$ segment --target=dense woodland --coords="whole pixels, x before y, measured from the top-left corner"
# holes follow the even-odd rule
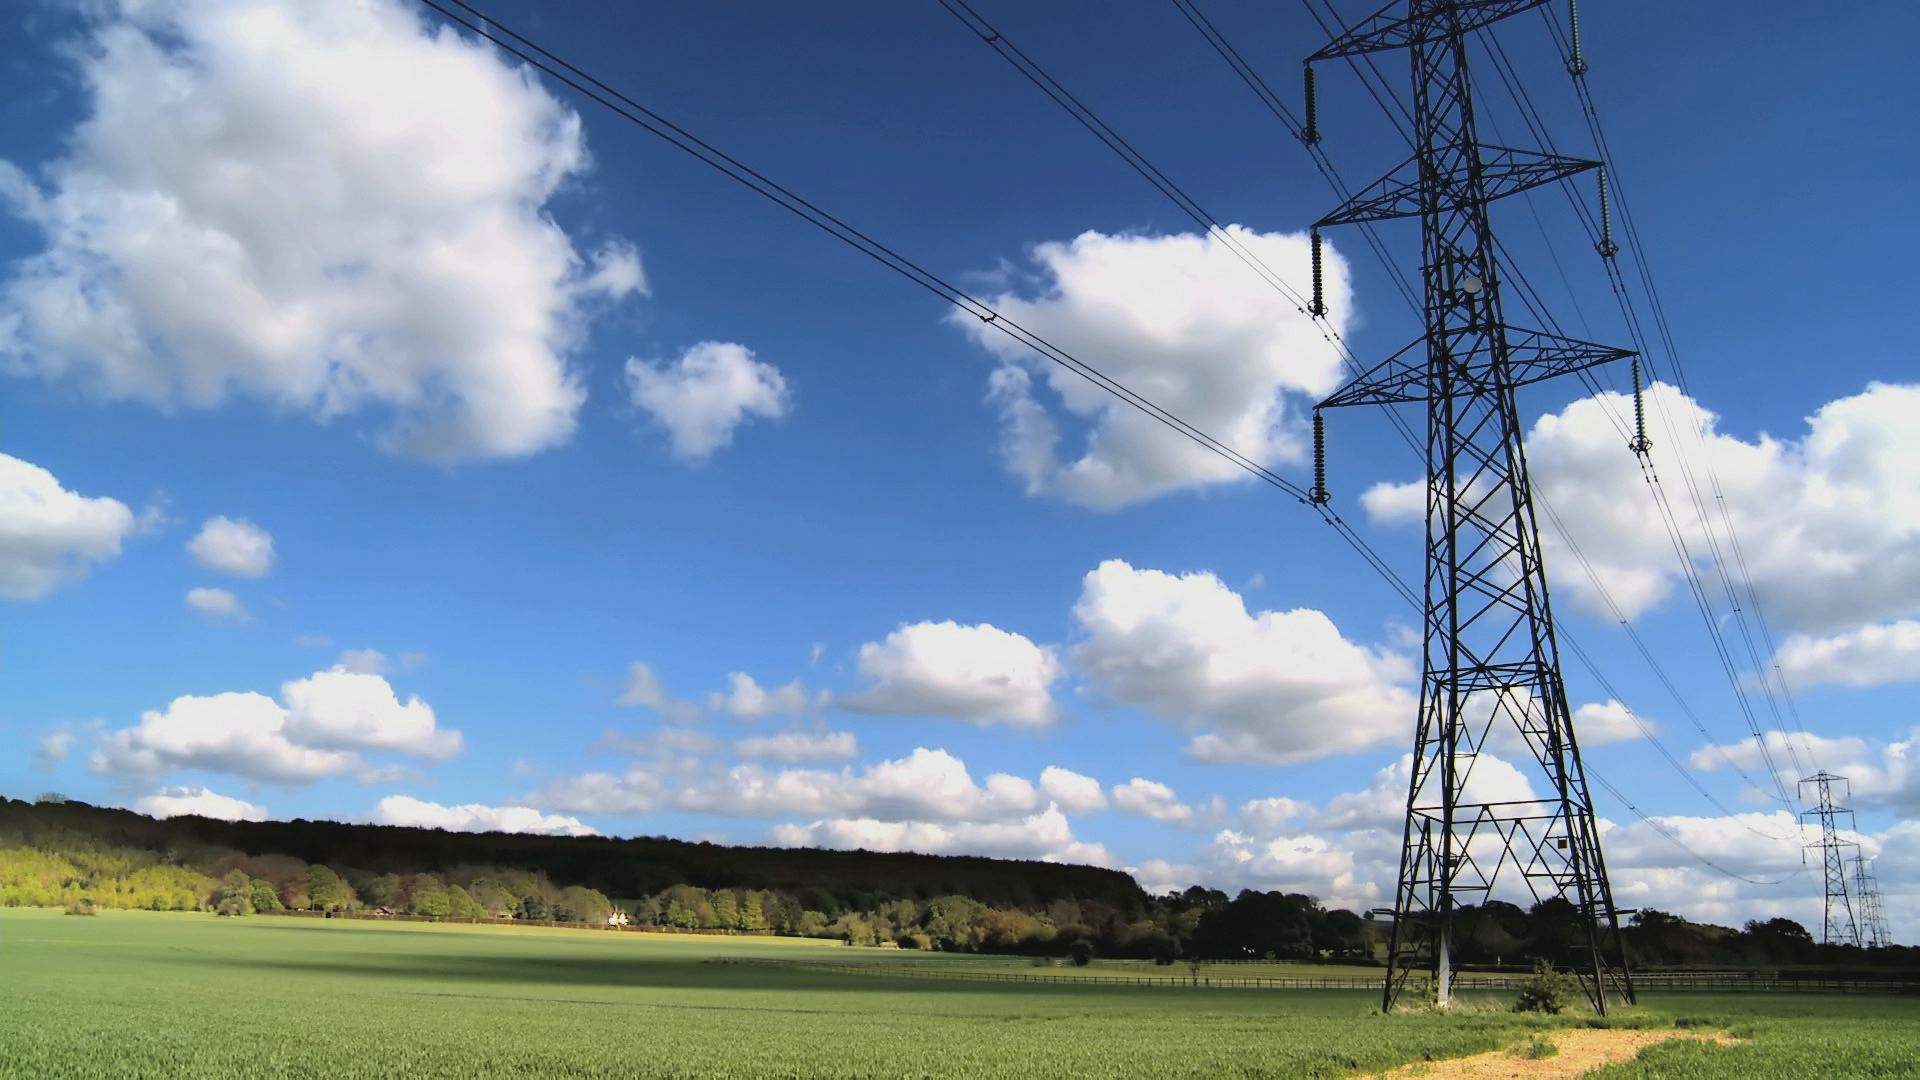
[[[1382,952],[1387,925],[1297,894],[1201,889],[1153,898],[1124,873],[1089,867],[965,857],[723,846],[658,838],[612,839],[469,833],[310,821],[248,823],[186,817],[158,820],[131,812],[45,797],[32,803],[0,799],[0,905],[214,911],[231,915],[293,911],[464,919],[519,919],[604,926],[618,913],[640,929],[802,935],[913,949],[1113,957],[1373,962]],[[1915,967],[1920,950],[1902,947],[1872,951],[1818,945],[1803,927],[1782,918],[1730,930],[1648,910],[1635,914],[1627,935],[1637,966]],[[1565,962],[1581,942],[1573,907],[1553,900],[1528,910],[1498,902],[1460,914],[1455,956],[1466,965],[1523,965],[1536,958]]]

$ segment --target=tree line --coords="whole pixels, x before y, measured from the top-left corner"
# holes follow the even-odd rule
[[[189,817],[162,819],[45,796],[33,803],[0,798],[0,906],[68,906],[213,911],[230,915],[279,912],[386,913],[450,919],[518,919],[605,926],[616,914],[640,928],[813,936],[863,945],[970,952],[1178,959],[1380,962],[1391,925],[1298,894],[1247,890],[1234,895],[1200,887],[1149,897],[1125,874],[1097,868],[965,857],[731,847],[651,838],[624,840],[463,833],[314,821],[231,823]],[[1784,918],[1752,922],[1739,930],[1696,923],[1644,908],[1623,931],[1634,966],[1920,967],[1920,950],[1902,947],[1868,950],[1817,944],[1804,928]],[[1496,901],[1457,913],[1453,955],[1461,965],[1524,966],[1537,959],[1571,964],[1585,941],[1574,906],[1553,899],[1527,908]]]

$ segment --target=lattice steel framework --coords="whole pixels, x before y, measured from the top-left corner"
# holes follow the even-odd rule
[[[1565,901],[1575,939],[1565,942],[1591,1005],[1604,1013],[1610,1000],[1634,1000],[1587,782],[1564,690],[1515,395],[1515,388],[1634,355],[1625,351],[1506,323],[1488,204],[1500,198],[1597,168],[1600,163],[1479,142],[1476,134],[1466,35],[1546,0],[1396,0],[1314,53],[1306,64],[1401,48],[1411,57],[1415,152],[1409,161],[1323,218],[1315,228],[1416,216],[1421,223],[1425,335],[1328,397],[1320,407],[1425,402],[1427,476],[1424,668],[1383,1005],[1391,1009],[1417,972],[1430,973],[1432,995],[1443,1005],[1452,997],[1454,911],[1504,894]],[[1514,799],[1488,792],[1475,767],[1484,752],[1499,744],[1523,744],[1535,767],[1523,769],[1540,798]],[[1324,476],[1316,479],[1314,498],[1325,500]]]
[[[1859,920],[1864,946],[1871,948],[1883,948],[1893,944],[1886,926],[1876,875],[1871,862],[1862,855],[1856,855],[1853,860],[1855,894],[1859,902]]]
[[[1848,850],[1859,853],[1858,843],[1839,838],[1838,820],[1844,816],[1850,830],[1854,828],[1853,811],[1835,802],[1834,789],[1841,788],[1841,800],[1851,796],[1847,778],[1823,770],[1799,782],[1803,803],[1807,786],[1812,785],[1816,791],[1812,807],[1801,814],[1801,818],[1814,817],[1819,820],[1821,839],[1805,846],[1821,851],[1824,874],[1824,893],[1822,943],[1864,945],[1847,878]]]

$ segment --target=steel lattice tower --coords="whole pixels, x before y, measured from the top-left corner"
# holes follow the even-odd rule
[[[1421,223],[1425,335],[1328,397],[1319,407],[1426,403],[1427,527],[1423,675],[1383,1004],[1391,1009],[1416,970],[1430,972],[1436,1001],[1451,1000],[1455,909],[1488,901],[1498,886],[1569,904],[1574,970],[1595,1010],[1605,1013],[1609,998],[1634,1000],[1589,792],[1564,689],[1514,391],[1519,387],[1634,355],[1627,351],[1511,325],[1505,321],[1489,205],[1500,198],[1600,167],[1593,161],[1481,143],[1477,138],[1467,51],[1468,34],[1547,0],[1398,0],[1339,35],[1307,60],[1308,142],[1320,137],[1314,110],[1314,62],[1401,49],[1411,58],[1414,155],[1321,220],[1314,230],[1337,225],[1417,217]],[[1474,766],[1494,738],[1525,744],[1534,789],[1548,795],[1523,801],[1488,801],[1474,792]],[[1312,497],[1327,499],[1321,457]],[[1610,235],[1599,245],[1603,257],[1613,257]]]
[[[1823,770],[1799,782],[1803,801],[1806,785],[1814,785],[1816,797],[1812,808],[1802,812],[1801,817],[1818,817],[1821,829],[1821,840],[1805,846],[1821,850],[1824,873],[1824,893],[1822,943],[1863,944],[1853,902],[1849,893],[1846,868],[1848,848],[1858,852],[1857,843],[1839,838],[1836,820],[1843,816],[1848,819],[1849,828],[1853,828],[1853,811],[1834,802],[1834,787],[1841,786],[1843,799],[1850,795],[1847,778]]]
[[[1863,945],[1869,948],[1882,948],[1892,944],[1885,924],[1877,882],[1877,877],[1870,862],[1862,855],[1857,854],[1852,861],[1853,865],[1855,893],[1859,900],[1859,920],[1862,929]]]

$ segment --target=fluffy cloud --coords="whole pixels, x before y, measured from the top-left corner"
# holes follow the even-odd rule
[[[916,623],[900,627],[881,642],[866,642],[858,652],[858,669],[870,685],[865,690],[840,698],[842,704],[856,711],[892,715],[945,717],[983,725],[1046,726],[1058,717],[1050,691],[1061,670],[1053,649],[1038,645],[1019,634],[985,624],[964,626],[949,621]]]
[[[165,789],[137,800],[134,808],[142,813],[161,818],[189,815],[225,820],[246,821],[264,821],[267,815],[265,808],[243,800],[214,792],[204,787],[192,788],[176,787]]]
[[[184,695],[173,700],[165,710],[147,710],[138,724],[101,735],[89,760],[93,771],[129,776],[151,776],[174,769],[203,769],[267,782],[300,783],[365,769],[361,751],[385,751],[430,758],[447,757],[461,747],[460,733],[437,728],[431,708],[414,696],[402,705],[384,679],[335,668],[281,686],[282,702],[257,692],[231,692],[208,696]]]
[[[458,753],[463,746],[460,732],[438,728],[433,709],[416,695],[402,703],[385,677],[335,668],[283,684],[281,694],[288,713],[285,729],[290,737],[302,744],[325,749],[382,750],[441,760]]]
[[[708,708],[742,720],[758,720],[776,717],[798,715],[808,709],[809,701],[805,688],[798,680],[771,689],[761,686],[751,675],[735,671],[729,675],[729,688],[727,692],[710,694]]]
[[[781,845],[883,851],[911,851],[934,854],[966,854],[1107,866],[1112,860],[1103,845],[1079,841],[1073,835],[1070,823],[1058,807],[1050,806],[1045,810],[1013,822],[945,824],[921,821],[889,821],[866,818],[823,820],[804,825],[789,824],[776,827],[770,834],[773,841]]]
[[[1242,598],[1209,573],[1173,575],[1111,559],[1087,575],[1073,614],[1085,637],[1069,652],[1073,665],[1095,690],[1115,703],[1140,707],[1166,720],[1198,731],[1187,749],[1201,760],[1283,764],[1349,752],[1404,736],[1417,704],[1402,683],[1412,676],[1405,660],[1348,642],[1325,614],[1312,610],[1248,612]]]
[[[253,692],[231,692],[208,696],[184,696],[174,699],[165,710],[147,710],[137,725],[105,734],[90,759],[94,771],[147,777],[172,769],[203,769],[269,782],[300,783],[350,771],[360,764],[355,754],[335,749],[318,749],[297,744],[285,734],[286,711],[269,696]]]
[[[1339,355],[1311,321],[1212,235],[1107,235],[1090,231],[1066,243],[1041,243],[1030,252],[1042,285],[1037,296],[1003,294],[987,300],[1005,315],[1263,464],[1300,460],[1303,449],[1299,404],[1330,391],[1340,377]],[[956,311],[950,319],[1002,363],[990,380],[989,399],[1003,415],[1003,460],[1028,491],[1095,508],[1114,508],[1171,492],[1243,479],[1245,473],[1060,366],[1047,362],[987,323]],[[1299,234],[1265,234],[1229,225],[1239,243],[1290,281],[1304,282],[1309,261],[1307,238]],[[1329,251],[1325,292],[1338,323],[1352,308],[1345,260]],[[1062,421],[1089,429],[1081,446],[1061,454]]]
[[[381,798],[372,819],[379,824],[469,832],[497,832],[576,836],[598,836],[597,831],[574,817],[543,813],[527,806],[491,806],[480,804],[443,805],[403,795],[394,795]]]
[[[1907,815],[1920,814],[1920,726],[1899,738],[1876,744],[1853,736],[1825,737],[1803,732],[1791,733],[1791,739],[1779,731],[1765,731],[1765,746],[1784,785],[1792,792],[1799,781],[1793,755],[1808,768],[1819,767],[1848,778],[1853,804],[1882,806]],[[1751,740],[1703,748],[1692,754],[1691,765],[1707,772],[1729,761],[1745,769],[1764,769],[1765,760],[1758,742]]]
[[[1920,430],[1910,419],[1920,410],[1920,385],[1873,384],[1863,393],[1826,404],[1808,419],[1807,434],[1795,441],[1762,436],[1750,441],[1719,432],[1717,417],[1669,385],[1655,384],[1648,392],[1654,462],[1670,494],[1683,538],[1699,560],[1728,548],[1720,509],[1733,521],[1743,560],[1768,615],[1805,632],[1822,632],[1920,613]],[[1681,571],[1658,509],[1632,455],[1625,451],[1614,418],[1632,413],[1630,399],[1606,392],[1541,417],[1526,438],[1535,487],[1579,538],[1580,547],[1623,612],[1631,618],[1657,605],[1679,585]],[[1555,588],[1589,611],[1607,615],[1606,605],[1553,528],[1542,537]],[[1369,491],[1362,501],[1378,519],[1418,519],[1418,499],[1403,485]],[[1684,491],[1685,471],[1703,472],[1710,463],[1721,485],[1708,499],[1712,538]],[[1885,650],[1899,639],[1892,631],[1873,639],[1858,631],[1836,649]],[[1819,643],[1803,642],[1800,657],[1817,664]]]
[[[1275,796],[1246,801],[1240,808],[1241,819],[1250,831],[1269,834],[1276,833],[1307,814],[1312,810],[1310,805],[1301,801],[1281,796]]]
[[[674,698],[667,693],[662,682],[649,664],[636,660],[629,665],[627,683],[618,700],[620,704],[649,709],[670,720],[681,722],[690,721],[699,715],[699,706],[693,702]]]
[[[1107,798],[1098,779],[1056,766],[1047,766],[1040,775],[1040,786],[1046,797],[1070,813],[1086,813],[1107,808]]]
[[[745,759],[775,760],[785,762],[838,761],[850,759],[858,755],[857,739],[851,732],[837,731],[818,732],[792,731],[774,735],[748,737],[735,740],[733,748],[736,755]]]
[[[679,768],[673,763],[641,762],[623,774],[591,773],[554,783],[532,798],[539,805],[570,813],[629,814],[669,809],[743,817],[872,818],[891,821],[972,822],[1013,820],[1043,808],[1033,783],[1010,774],[996,772],[977,784],[962,761],[944,750],[922,748],[902,758],[882,761],[861,769],[769,769],[749,762],[721,771]]]
[[[688,462],[701,462],[731,443],[738,427],[755,417],[777,421],[791,409],[791,396],[785,380],[775,366],[758,360],[743,346],[729,343],[703,342],[689,349],[673,362],[628,359],[626,373],[632,404],[644,410],[668,432],[674,455]]]
[[[37,742],[32,755],[35,764],[43,768],[50,768],[58,765],[65,761],[71,752],[74,737],[72,732],[65,730],[56,730],[46,734]]]
[[[201,408],[243,397],[326,421],[371,409],[383,416],[383,440],[395,450],[437,460],[526,455],[568,438],[585,393],[565,357],[584,333],[586,307],[645,287],[630,246],[612,245],[590,266],[543,208],[557,189],[588,166],[579,118],[486,45],[425,27],[412,7],[390,0],[293,6],[250,0],[102,2],[87,48],[73,50],[89,93],[87,113],[38,184],[6,165],[0,188],[46,244],[0,283],[0,365],[18,374],[76,384],[105,398]]]
[[[249,618],[249,614],[243,603],[230,590],[214,587],[194,587],[186,593],[184,599],[188,607],[207,618],[218,621],[243,622]]]
[[[1114,786],[1110,793],[1113,805],[1116,809],[1164,822],[1179,824],[1190,824],[1195,818],[1195,808],[1180,802],[1172,788],[1162,783],[1135,776],[1126,783]]]
[[[1200,860],[1207,877],[1236,885],[1273,891],[1298,892],[1323,898],[1337,904],[1359,907],[1378,896],[1380,888],[1374,881],[1357,878],[1354,854],[1344,846],[1320,836],[1308,834],[1262,838],[1223,829],[1201,853]]]
[[[1803,686],[1824,683],[1863,687],[1920,679],[1920,620],[1903,620],[1891,623],[1865,626],[1825,638],[1797,634],[1781,644],[1774,660],[1791,684]]]
[[[1399,828],[1405,817],[1412,766],[1412,754],[1406,754],[1376,772],[1368,788],[1333,796],[1319,812],[1311,815],[1309,821],[1317,829]],[[1481,753],[1463,779],[1460,801],[1468,803],[1519,802],[1535,798],[1528,776],[1511,763],[1491,753]],[[1429,772],[1425,783],[1437,786],[1422,789],[1423,804],[1438,802],[1438,771]]]
[[[118,557],[123,541],[136,527],[136,518],[126,505],[111,498],[82,496],[63,487],[50,471],[12,456],[0,454],[0,598],[21,601],[40,599],[60,585],[83,578],[90,566]],[[0,342],[4,342],[5,318],[0,314]]]
[[[210,570],[242,577],[257,578],[268,574],[274,559],[274,546],[271,534],[248,521],[217,516],[208,519],[188,544],[188,551],[199,565]]]

